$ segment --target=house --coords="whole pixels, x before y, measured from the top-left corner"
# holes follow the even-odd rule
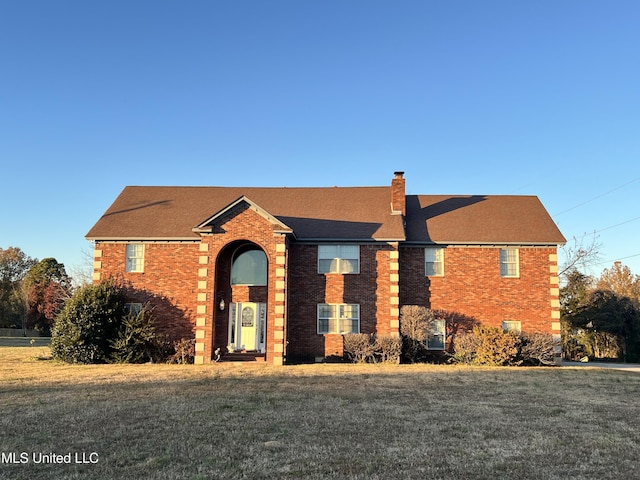
[[[94,282],[111,277],[122,278],[130,287],[131,304],[151,302],[159,330],[176,338],[196,338],[196,363],[211,363],[215,350],[260,354],[271,364],[282,364],[288,360],[317,360],[342,355],[343,334],[355,332],[399,335],[399,312],[402,305],[420,305],[465,316],[485,325],[560,336],[557,247],[566,241],[536,196],[406,195],[404,172],[396,172],[388,187],[275,188],[127,186],[86,236],[95,244]],[[445,321],[439,321],[428,348],[443,349],[449,332]]]

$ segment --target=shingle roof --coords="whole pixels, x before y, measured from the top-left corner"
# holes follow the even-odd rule
[[[562,244],[566,241],[537,197],[533,196],[407,195],[406,236],[401,215],[391,215],[391,187],[271,188],[249,187],[163,187],[131,186],[125,188],[105,213],[87,234],[87,238],[94,240],[197,240],[200,236],[192,230],[243,197],[291,229],[299,240],[393,240],[420,243],[465,244],[531,244],[547,245]]]
[[[538,198],[534,196],[502,196],[496,195],[484,196],[436,195],[411,195],[407,197],[407,219],[406,234],[408,242],[454,244],[544,244],[548,245],[563,244],[566,240],[555,224]]]
[[[200,237],[191,230],[243,196],[291,228],[298,239],[392,240],[404,240],[404,232],[401,215],[391,215],[391,187],[274,188],[242,187],[159,187],[131,186],[125,188],[105,213],[87,234],[87,238],[94,240],[195,239]]]

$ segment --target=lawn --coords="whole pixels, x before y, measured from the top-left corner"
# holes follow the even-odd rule
[[[480,368],[416,365],[311,365],[272,367],[260,364],[166,365],[111,365],[85,366],[58,364],[48,358],[48,347],[1,347],[0,353],[0,477],[4,479],[316,479],[333,478],[366,479],[609,479],[636,478],[640,447],[640,376],[636,373],[588,368]],[[43,464],[49,457],[60,462]]]

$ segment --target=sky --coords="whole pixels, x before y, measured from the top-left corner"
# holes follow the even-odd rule
[[[515,2],[511,0],[173,0],[55,0],[0,0],[0,248],[17,247],[33,258],[53,257],[71,271],[90,265],[92,248],[85,235],[126,185],[309,186],[389,186],[395,171],[404,171],[408,194],[537,195],[569,242],[599,243],[599,259],[586,272],[597,275],[618,260],[640,275],[640,3],[636,0],[543,0]]]

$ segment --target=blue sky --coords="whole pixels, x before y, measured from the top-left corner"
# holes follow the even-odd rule
[[[249,0],[133,1],[3,0],[0,4],[0,162],[1,168],[0,247],[17,246],[34,258],[54,257],[69,269],[86,264],[91,246],[83,237],[126,185],[314,186],[389,185],[394,171],[404,170],[409,194],[537,194],[568,239],[598,232],[602,263],[592,267],[595,274],[619,259],[640,275],[640,47],[640,1],[581,0],[521,2],[505,1]]]

